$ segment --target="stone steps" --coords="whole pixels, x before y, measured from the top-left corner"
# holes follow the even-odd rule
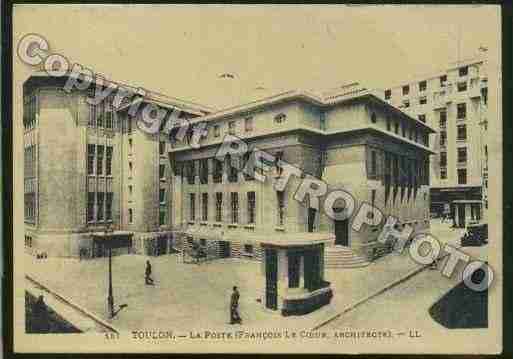
[[[364,267],[370,264],[368,260],[354,253],[352,249],[348,247],[338,246],[325,247],[325,253],[324,257],[325,263],[325,267],[329,269],[332,268],[355,268]]]

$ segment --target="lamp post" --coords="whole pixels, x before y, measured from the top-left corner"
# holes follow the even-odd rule
[[[110,313],[110,317],[113,318],[115,314],[114,309],[114,299],[113,295],[112,276],[112,249],[110,245],[109,246],[109,261],[108,282],[108,296],[107,300]]]

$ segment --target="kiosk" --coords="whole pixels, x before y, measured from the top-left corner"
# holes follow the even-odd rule
[[[333,242],[335,236],[325,233],[295,233],[278,235],[273,239],[265,240],[261,242],[263,250],[262,272],[264,279],[265,294],[262,301],[266,308],[272,310],[280,310],[282,315],[301,315],[309,313],[329,303],[333,295],[329,282],[324,280],[324,247],[327,242]]]

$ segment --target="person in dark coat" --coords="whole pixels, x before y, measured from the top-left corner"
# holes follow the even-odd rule
[[[240,295],[237,287],[235,286],[234,285],[233,290],[231,297],[230,310],[230,324],[242,324],[242,321],[239,314],[239,307],[238,309]]]
[[[154,285],[154,282],[151,276],[152,272],[152,268],[149,260],[147,260],[146,263],[145,277],[145,281],[146,285]]]

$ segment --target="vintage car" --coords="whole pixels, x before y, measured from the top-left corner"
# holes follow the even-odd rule
[[[461,241],[461,246],[481,246],[488,243],[488,227],[487,223],[481,223],[477,224],[467,225],[467,232],[462,236]]]

